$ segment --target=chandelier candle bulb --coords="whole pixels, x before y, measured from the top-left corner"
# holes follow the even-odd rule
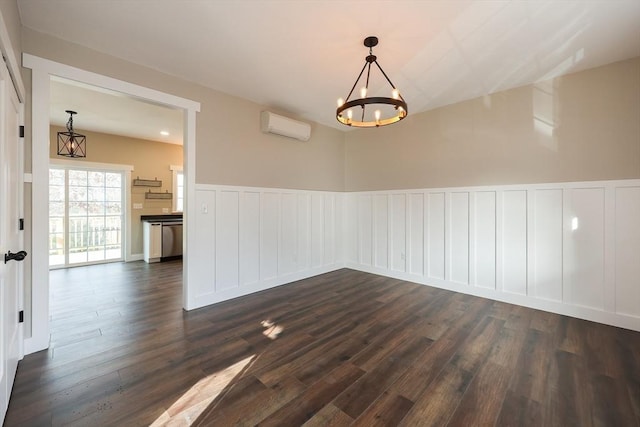
[[[399,97],[399,93],[397,89],[394,89],[392,92],[392,98],[394,99],[398,99]]]
[[[367,89],[366,87],[362,87],[360,92],[361,94],[361,98],[365,98],[367,94]]]
[[[344,104],[344,100],[341,98],[340,97],[337,101],[337,106],[340,107]]]

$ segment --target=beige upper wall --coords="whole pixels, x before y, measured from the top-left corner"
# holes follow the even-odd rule
[[[345,186],[346,191],[557,182],[640,178],[640,57],[539,83],[448,106],[420,114],[410,115],[401,123],[383,128],[359,130],[346,134]]]
[[[37,56],[157,90],[201,103],[201,112],[197,114],[196,137],[196,183],[340,191],[344,189],[344,133],[318,124],[312,124],[312,136],[309,142],[301,142],[260,132],[260,112],[268,107],[231,96],[107,55],[22,27],[22,47],[24,52]],[[29,82],[29,72],[25,71],[25,82]],[[285,113],[271,108],[274,112]]]
[[[133,165],[132,178],[152,179],[156,178],[162,182],[162,188],[150,188],[154,192],[172,192],[173,184],[173,172],[169,169],[171,165],[179,166],[183,165],[183,151],[182,146],[83,130],[77,127],[75,131],[87,136],[87,157],[72,159],[81,168],[83,163],[88,162],[127,165]],[[144,194],[150,189],[146,187],[135,187],[131,186],[131,199],[128,204],[130,209],[131,253],[135,255],[143,253],[143,241],[141,215],[157,215],[165,213],[162,209],[172,210],[172,200],[146,200]],[[67,130],[62,127],[50,126],[50,159],[69,159],[57,155],[57,132]],[[134,204],[141,204],[143,209],[132,209]]]
[[[23,28],[22,43],[24,52],[201,102],[202,109],[197,118],[197,164],[196,179],[198,183],[327,190],[340,191],[550,182],[635,178],[640,174],[640,57],[437,109],[426,113],[411,115],[401,123],[384,128],[361,130],[346,133],[314,124],[312,139],[306,143],[261,133],[259,129],[259,113],[264,107],[254,103],[214,91],[180,79]]]

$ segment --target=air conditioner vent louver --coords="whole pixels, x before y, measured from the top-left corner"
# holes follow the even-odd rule
[[[261,114],[261,130],[265,133],[270,133],[297,139],[303,141],[308,141],[310,137],[311,127],[309,124],[291,119],[286,117],[275,114],[268,111],[263,111]]]

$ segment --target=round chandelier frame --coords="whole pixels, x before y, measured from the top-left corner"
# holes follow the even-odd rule
[[[349,93],[346,100],[339,99],[336,114],[336,119],[342,124],[353,127],[370,128],[383,126],[395,123],[405,118],[408,113],[408,108],[407,103],[379,64],[376,57],[372,52],[372,48],[378,44],[378,38],[374,36],[370,36],[364,39],[364,46],[369,48],[369,54],[365,59],[365,63]],[[375,64],[386,80],[392,88],[392,97],[366,97],[368,91],[372,64]],[[392,106],[396,114],[390,117],[381,117],[381,113],[380,109],[375,111],[373,120],[365,120],[366,106],[376,107],[376,105],[381,106]],[[361,92],[361,98],[350,100],[351,96],[363,75],[366,69],[366,83]],[[361,106],[360,120],[354,119],[352,109],[357,106]]]

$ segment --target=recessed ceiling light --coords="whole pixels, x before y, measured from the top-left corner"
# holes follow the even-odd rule
[[[164,130],[159,133],[163,136],[169,136],[169,132],[168,131],[164,131]]]

